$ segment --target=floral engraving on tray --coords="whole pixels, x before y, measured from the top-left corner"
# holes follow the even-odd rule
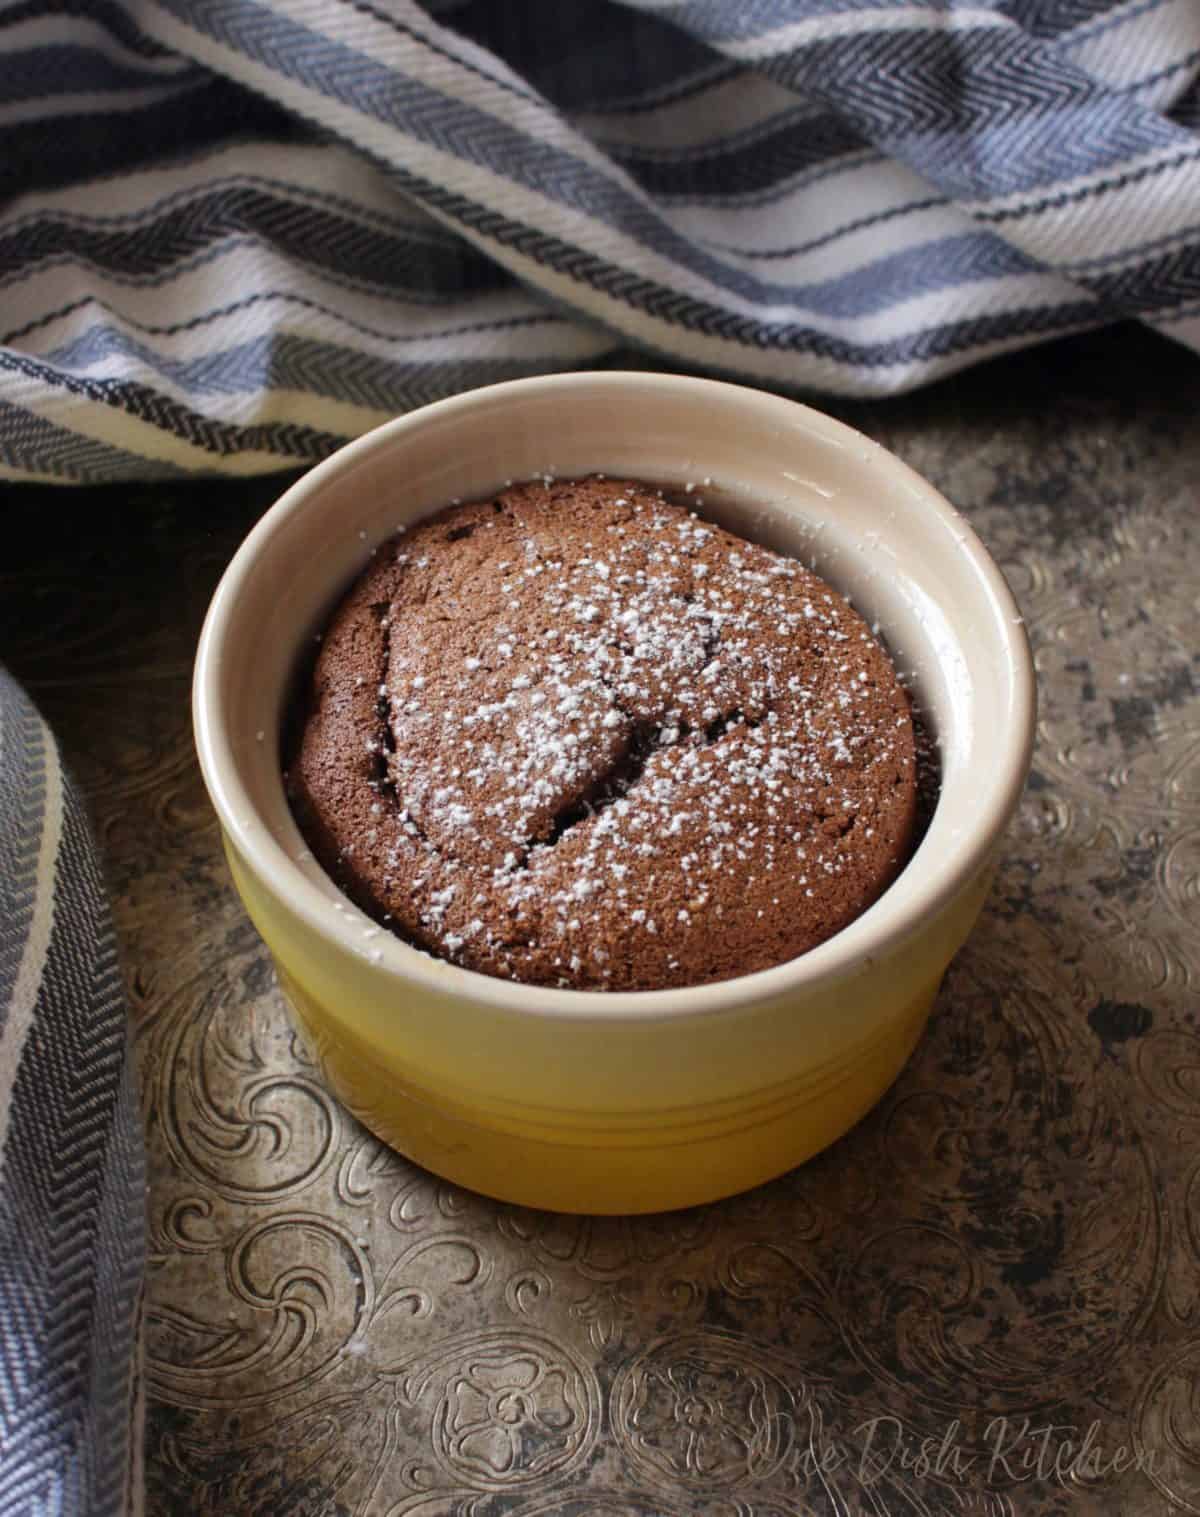
[[[385,1382],[394,1387],[398,1435],[408,1448],[428,1447],[441,1471],[435,1471],[418,1462],[412,1466],[413,1483],[424,1489],[462,1488],[495,1492],[557,1480],[579,1466],[595,1444],[601,1421],[602,1392],[594,1374],[572,1349],[544,1334],[527,1330],[516,1333],[494,1329],[447,1339],[385,1371]]]
[[[690,1335],[665,1342],[623,1369],[614,1388],[612,1411],[614,1432],[633,1462],[650,1478],[701,1486],[722,1486],[767,1479],[786,1455],[792,1431],[792,1391],[775,1375],[754,1365],[737,1346],[712,1335]]]
[[[569,1370],[559,1364],[548,1364],[536,1354],[515,1345],[494,1345],[468,1358],[447,1384],[435,1421],[435,1447],[450,1467],[469,1482],[483,1485],[531,1481],[560,1468],[576,1454],[587,1431],[587,1409],[576,1398]]]

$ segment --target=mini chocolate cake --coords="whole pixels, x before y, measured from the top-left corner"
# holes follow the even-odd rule
[[[911,705],[887,656],[856,611],[801,563],[741,540],[641,484],[592,479],[515,484],[490,499],[445,510],[383,546],[332,616],[307,690],[287,781],[298,820],[318,859],[365,911],[420,948],[470,969],[531,984],[626,991],[696,985],[778,965],[823,942],[870,906],[910,855],[917,793]]]

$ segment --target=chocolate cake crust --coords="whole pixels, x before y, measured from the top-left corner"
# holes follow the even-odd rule
[[[319,860],[364,910],[417,946],[469,969],[522,982],[594,990],[641,990],[702,984],[781,964],[824,941],[864,911],[897,875],[912,847],[917,780],[910,702],[886,653],[850,605],[797,561],[741,540],[643,484],[597,478],[516,484],[483,501],[448,508],[383,546],[333,614],[302,701],[300,737],[286,777],[298,821]]]

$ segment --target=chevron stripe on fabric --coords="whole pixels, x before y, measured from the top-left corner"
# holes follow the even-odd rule
[[[755,133],[750,141],[720,141],[668,157],[645,148],[617,146],[609,149],[614,162],[625,168],[646,194],[672,201],[680,197],[720,199],[758,194],[790,181],[806,169],[863,149],[863,138],[845,122],[827,114],[815,118],[806,113],[801,120],[784,122],[771,134]]]
[[[121,410],[136,419],[151,424],[217,456],[227,455],[243,448],[268,448],[285,457],[315,460],[326,455],[346,439],[302,425],[286,423],[266,424],[241,429],[213,420],[159,392],[143,386],[124,385],[115,381],[77,378],[40,361],[0,350],[0,372],[8,369]]]
[[[0,436],[3,440],[6,466],[13,474],[65,483],[82,483],[100,478],[155,479],[185,476],[185,471],[160,459],[146,458],[114,444],[82,435],[26,408],[0,398]]]
[[[150,471],[267,468],[321,457],[351,430],[451,387],[592,358],[619,342],[778,385],[866,396],[912,387],[993,353],[1126,315],[1190,342],[1200,224],[1200,17],[1190,0],[1014,0],[1006,5],[808,0],[614,0],[581,9],[546,0],[438,5],[436,14],[406,0],[25,0],[0,16],[0,116],[9,149],[0,165],[0,299],[6,312],[0,371],[12,378],[0,417],[0,475],[70,479],[136,477]],[[413,312],[437,309],[445,355],[432,355]],[[550,317],[541,349],[520,308]],[[509,293],[515,306],[474,312],[477,301]]]
[[[615,264],[602,262],[581,248],[566,245],[537,230],[453,196],[430,184],[418,186],[424,199],[492,242],[520,253],[523,259],[550,267],[582,284],[587,284],[667,324],[703,333],[747,348],[812,351],[859,368],[903,364],[916,354],[955,350],[960,341],[969,345],[974,333],[981,337],[989,328],[986,317],[978,324],[942,323],[919,336],[907,333],[875,343],[855,343],[811,325],[791,322],[777,313],[772,321],[695,299],[680,289],[655,283]],[[1019,311],[1012,316],[1013,336],[1030,334],[1043,319],[1050,323],[1039,330],[1068,330],[1096,315],[1093,303],[1083,298],[1063,307],[1061,325],[1053,313]],[[940,348],[940,336],[956,330],[950,349]]]
[[[667,250],[685,266],[692,262],[717,279],[725,271],[699,249],[678,237],[645,200],[631,193],[618,175],[598,168],[591,152],[569,152],[550,139],[521,130],[478,107],[472,98],[452,97],[360,49],[372,39],[363,37],[354,48],[302,25],[253,0],[159,0],[160,7],[212,38],[346,109],[352,117],[364,115],[441,154],[480,166],[511,184],[517,183],[572,210],[610,222],[650,246]]]
[[[1162,253],[1133,267],[1109,274],[1093,276],[1090,283],[1116,305],[1122,306],[1134,303],[1145,309],[1151,299],[1156,299],[1164,310],[1177,310],[1200,300],[1200,247],[1188,245],[1169,253]]]
[[[60,357],[76,362],[92,361],[105,351],[133,352],[178,390],[256,395],[264,390],[299,390],[388,415],[404,403],[425,404],[458,392],[472,383],[495,382],[548,366],[545,352],[522,363],[519,354],[496,360],[465,358],[459,361],[397,363],[354,348],[299,338],[268,336],[229,349],[215,350],[193,359],[170,360],[149,353],[140,345],[116,340],[113,333],[102,330]]]
[[[962,195],[1004,194],[1052,179],[1063,179],[1175,141],[1172,125],[1115,97],[1079,69],[1016,32],[984,28],[965,32],[897,33],[818,43],[770,62],[766,69],[772,78],[836,104],[867,140],[882,143],[932,171],[946,188]]]
[[[112,930],[87,821],[70,781],[65,782],[50,857],[41,846],[35,895],[52,894],[55,907],[31,1005],[30,1034],[3,1067],[9,1076],[6,1131],[0,1149],[0,1510],[7,1514],[58,1512],[114,1517],[126,1510],[137,1315],[144,1247],[144,1171],[140,1127],[130,1070],[125,1010]],[[50,814],[38,774],[58,771],[53,744],[28,700],[0,669],[0,851],[6,858],[27,854],[29,830]],[[21,874],[0,873],[0,899],[6,920],[26,889]],[[14,1009],[14,985],[0,980],[5,1035]]]
[[[83,114],[39,117],[5,124],[5,152],[0,157],[0,188],[6,196],[22,196],[30,191],[104,179],[138,167],[152,157],[151,145],[185,140],[193,150],[225,141],[238,130],[269,139],[295,130],[270,102],[259,101],[225,80],[182,81],[167,97],[122,109],[123,96],[107,102],[103,110],[94,108]]]
[[[308,199],[226,180],[181,203],[177,197],[158,214],[144,214],[129,223],[109,226],[61,212],[25,220],[0,234],[0,280],[10,279],[52,259],[76,261],[129,279],[168,280],[231,236],[241,236],[270,249],[277,257],[330,272],[342,281],[387,291],[407,300],[444,301],[499,287],[504,281],[495,266],[465,246],[450,247],[420,232],[382,229]]]
[[[0,705],[0,811],[12,819],[0,837],[0,876],[7,881],[5,903],[7,908],[0,919],[0,1016],[7,1017],[18,973],[26,949],[38,888],[38,866],[45,823],[47,734],[38,713],[26,705]],[[6,1023],[0,1020],[0,1035]]]

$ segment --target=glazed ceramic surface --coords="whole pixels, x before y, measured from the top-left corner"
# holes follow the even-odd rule
[[[879,1098],[915,1046],[946,965],[967,935],[985,897],[996,843],[1015,807],[1028,765],[1033,733],[1033,678],[1022,624],[1001,576],[960,516],[930,487],[871,440],[807,408],[745,388],[668,376],[611,373],[530,380],[483,389],[406,416],[344,449],[294,486],[252,531],[217,590],[200,644],[194,692],[197,741],[206,783],[220,818],[234,880],[333,1087],[353,1112],[401,1152],[444,1177],[501,1198],[563,1211],[634,1212],[685,1206],[740,1190],[788,1169],[838,1137]],[[452,500],[478,497],[511,479],[601,471],[692,490],[704,515],[812,564],[877,625],[936,731],[942,767],[940,800],[930,829],[905,873],[855,924],[804,957],[761,973],[689,990],[604,995],[515,985],[444,964],[380,930],[352,906],[312,860],[287,808],[280,772],[280,734],[296,668],[335,600],[381,541]]]

